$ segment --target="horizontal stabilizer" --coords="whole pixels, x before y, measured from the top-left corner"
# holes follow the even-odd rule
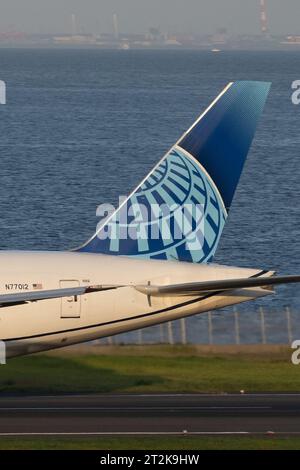
[[[259,287],[264,288],[280,284],[299,283],[300,281],[300,275],[291,275],[289,276],[279,276],[255,278],[235,279],[231,279],[211,281],[179,284],[158,286],[156,285],[139,285],[135,287],[138,291],[146,295],[151,296],[196,296],[213,292],[217,292],[230,291],[238,289]]]

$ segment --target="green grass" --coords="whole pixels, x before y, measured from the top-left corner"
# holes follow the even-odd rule
[[[300,368],[290,363],[290,351],[287,349],[276,355],[266,353],[259,355],[247,354],[231,355],[202,355],[192,348],[172,348],[146,347],[132,349],[119,347],[110,354],[66,354],[62,351],[53,355],[37,355],[9,360],[7,366],[0,366],[0,392],[5,393],[46,394],[52,393],[107,392],[238,392],[242,389],[248,392],[298,392],[300,388]]]
[[[123,437],[85,438],[59,438],[54,437],[44,438],[1,438],[0,443],[0,450],[106,450],[167,450],[243,450],[300,450],[300,438],[296,437],[226,437]]]
[[[83,353],[77,350],[71,354],[62,350],[52,354],[35,355],[9,360],[7,366],[0,366],[0,393],[44,394],[59,393],[144,392],[238,392],[242,389],[248,392],[273,392],[277,391],[296,392],[300,391],[300,366],[293,366],[290,361],[291,350],[284,348],[275,352],[258,350],[251,353],[246,349],[235,354],[237,350],[208,353],[193,347],[119,347],[103,349],[89,349]],[[120,450],[166,450],[265,449],[300,449],[300,437],[264,436],[193,436],[127,437],[123,436],[87,437],[33,437],[1,437],[0,442],[0,450],[11,449],[71,449]]]

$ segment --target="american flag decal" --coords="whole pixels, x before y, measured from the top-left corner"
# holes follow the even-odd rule
[[[36,284],[32,284],[33,289],[38,290],[43,288],[43,285],[40,283],[34,283]]]

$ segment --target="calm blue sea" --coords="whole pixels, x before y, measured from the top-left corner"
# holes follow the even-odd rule
[[[273,82],[273,87],[238,189],[216,258],[221,263],[278,270],[281,274],[300,272],[300,108],[291,103],[291,82],[300,78],[300,52],[224,52],[217,54],[195,51],[28,50],[0,49],[0,79],[7,82],[7,105],[0,108],[0,249],[66,249],[74,247],[86,240],[94,232],[97,221],[96,206],[103,202],[115,203],[119,195],[128,193],[229,81],[240,79],[268,80]],[[292,307],[294,333],[300,335],[300,298],[299,287],[279,287],[277,296],[241,307],[245,342],[256,337],[251,333],[259,305],[270,311],[275,330],[271,340],[281,340],[286,333],[281,323],[283,308],[287,305]],[[218,312],[224,335],[232,330],[232,316],[225,311]],[[188,328],[199,332],[194,340],[201,340],[201,325],[206,317],[189,319]]]

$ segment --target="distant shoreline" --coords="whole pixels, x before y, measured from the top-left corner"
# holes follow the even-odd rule
[[[174,46],[170,47],[164,46],[166,47],[131,47],[128,49],[123,49],[118,47],[95,45],[59,45],[51,44],[47,45],[43,44],[25,44],[17,43],[15,44],[0,44],[0,50],[26,49],[31,50],[35,49],[40,50],[82,50],[117,51],[121,53],[129,53],[132,51],[180,51],[192,52],[191,51],[215,54],[214,47],[208,48],[194,47]],[[244,52],[242,53],[254,52],[258,53],[265,52],[296,52],[300,51],[300,43],[293,45],[282,45],[282,47],[272,48],[261,47],[259,48],[221,48],[218,53],[237,53]]]

